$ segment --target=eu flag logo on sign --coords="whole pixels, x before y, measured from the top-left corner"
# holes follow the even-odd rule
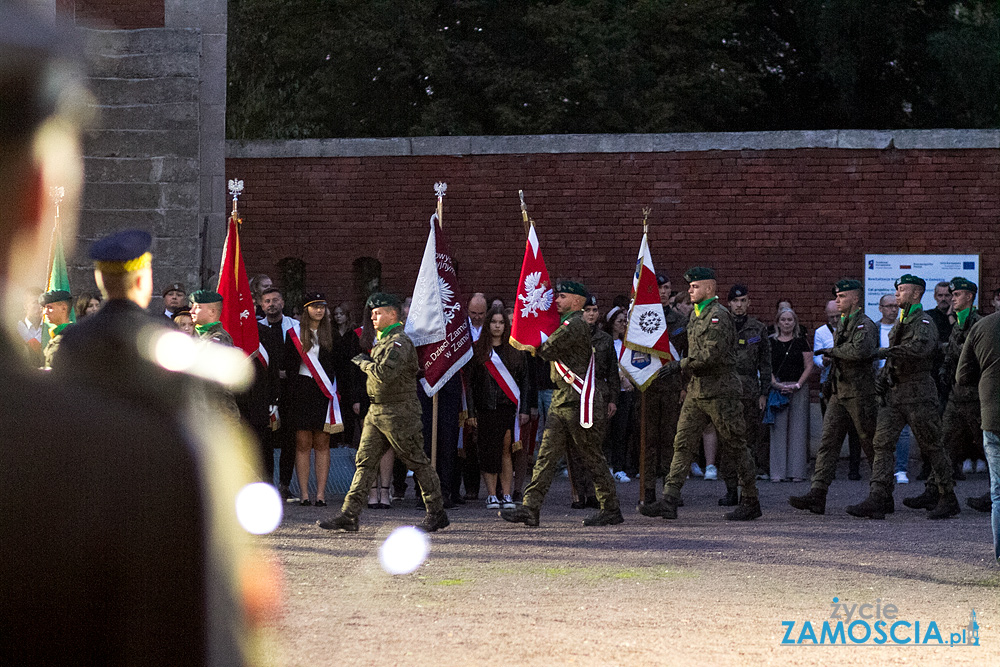
[[[643,369],[651,363],[651,355],[633,350],[631,353],[631,362],[633,366],[639,369]]]
[[[963,262],[963,270],[975,270],[975,262]]]

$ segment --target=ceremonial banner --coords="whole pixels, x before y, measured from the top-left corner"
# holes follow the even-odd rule
[[[437,213],[431,217],[429,234],[404,330],[416,347],[420,364],[424,374],[421,383],[428,396],[434,396],[472,357],[472,341],[469,322],[459,297],[460,290],[454,264],[447,246],[443,230],[438,223]]]
[[[236,209],[237,196],[242,190],[242,181],[230,181],[230,192],[234,194],[233,208],[229,221],[227,236],[223,254],[217,291],[224,298],[220,321],[223,327],[233,338],[234,346],[240,348],[249,356],[259,353],[261,348],[255,312],[255,306],[240,248],[239,227],[242,221],[238,216]]]
[[[644,230],[633,280],[632,298],[629,309],[624,343],[618,360],[622,368],[643,391],[654,378],[663,364],[663,360],[677,359],[676,349],[670,344],[667,326],[660,300],[656,276],[648,244],[648,233]]]
[[[533,222],[529,227],[528,236],[519,280],[510,340],[511,344],[518,349],[534,352],[559,325],[560,318],[555,306],[555,293],[543,257]]]

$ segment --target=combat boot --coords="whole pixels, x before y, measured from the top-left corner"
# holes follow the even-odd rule
[[[669,496],[664,495],[660,500],[649,504],[642,505],[638,510],[642,515],[650,517],[659,517],[667,519],[677,519],[677,500]]]
[[[928,484],[921,495],[904,498],[902,502],[907,507],[913,509],[925,509],[929,510],[934,508],[938,503],[940,494],[936,485]]]
[[[358,517],[350,515],[346,513],[342,513],[323,521],[318,521],[317,524],[320,528],[327,530],[333,530],[339,532],[358,532],[359,528]]]
[[[588,526],[600,526],[615,525],[623,523],[624,519],[620,509],[610,510],[606,509],[602,509],[596,513],[583,520],[583,525]]]
[[[894,499],[893,495],[883,496],[883,511],[887,514],[892,514],[895,510]]]
[[[757,498],[751,499],[744,498],[740,502],[736,509],[724,515],[726,520],[737,521],[749,521],[761,517],[762,513],[759,501]]]
[[[726,494],[718,500],[718,506],[734,506],[738,505],[739,501],[738,488],[734,487],[727,487]]]
[[[846,509],[847,513],[857,517],[877,519],[884,519],[886,514],[886,497],[870,493],[862,502],[855,505],[848,506]]]
[[[446,512],[443,509],[435,513],[427,512],[422,522],[416,526],[420,530],[426,533],[433,532],[445,528],[451,524]]]
[[[992,501],[990,492],[988,492],[979,497],[973,497],[967,498],[967,505],[976,511],[988,513],[992,511]]]
[[[522,523],[527,526],[536,527],[539,525],[539,509],[522,505],[514,509],[507,509],[499,511],[499,516],[506,521],[514,523]]]
[[[825,510],[827,494],[827,490],[815,487],[813,487],[804,496],[790,496],[788,499],[789,504],[796,509],[807,510],[815,514],[821,515],[825,514]]]
[[[959,503],[953,491],[942,494],[935,507],[929,511],[927,518],[932,520],[943,519],[958,515],[961,511]]]

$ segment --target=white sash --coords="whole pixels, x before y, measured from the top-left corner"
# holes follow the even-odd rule
[[[311,357],[304,350],[299,335],[299,327],[296,323],[288,332],[303,362],[310,371],[314,380],[323,394],[330,399],[323,431],[330,433],[338,433],[344,430],[343,421],[338,397],[336,381],[331,382],[321,364],[313,364]]]
[[[592,351],[585,378],[581,378],[565,365],[559,361],[552,362],[560,376],[566,383],[571,385],[580,395],[580,423],[583,428],[590,428],[593,424],[593,406],[596,389],[595,368],[595,357]]]

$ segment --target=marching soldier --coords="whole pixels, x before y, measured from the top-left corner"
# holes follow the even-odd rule
[[[728,296],[729,306],[736,327],[737,345],[736,352],[737,356],[736,369],[740,379],[741,402],[747,435],[747,442],[756,460],[757,469],[766,469],[767,454],[759,450],[762,413],[766,405],[771,380],[771,359],[770,344],[766,326],[756,318],[748,315],[750,300],[747,285],[737,284],[730,289]],[[720,506],[734,506],[738,504],[738,484],[736,466],[723,456],[721,460],[722,476],[726,485],[726,495],[718,501]]]
[[[223,327],[220,321],[223,304],[223,298],[219,293],[212,290],[203,289],[193,292],[190,297],[191,305],[190,313],[198,334],[199,338],[222,344],[230,347],[234,345],[232,337]]]
[[[886,358],[887,362],[879,374],[876,385],[880,400],[875,434],[873,440],[874,457],[869,494],[862,502],[845,508],[849,514],[859,517],[881,519],[893,511],[893,464],[895,444],[904,426],[909,425],[922,451],[927,453],[933,472],[922,495],[903,500],[906,507],[929,509],[928,519],[940,519],[955,515],[961,511],[954,493],[951,465],[941,446],[941,425],[936,384],[932,375],[933,355],[937,348],[937,331],[931,319],[924,313],[920,304],[926,285],[924,279],[906,273],[896,283],[896,296],[900,309],[899,319],[890,332],[890,347],[877,349],[876,358]]]
[[[866,452],[871,450],[878,412],[876,403],[874,363],[876,351],[879,347],[879,328],[861,309],[861,282],[851,279],[838,281],[834,288],[836,305],[840,318],[834,336],[834,347],[816,350],[814,354],[825,356],[831,367],[824,393],[829,399],[824,417],[821,443],[817,455],[811,490],[803,496],[789,496],[789,504],[798,509],[806,509],[816,514],[824,514],[828,489],[835,477],[835,470],[844,439],[852,423],[860,437],[862,447]]]
[[[748,521],[761,516],[755,477],[755,469],[747,443],[739,394],[740,381],[736,371],[736,331],[732,316],[718,301],[716,294],[717,285],[715,272],[711,268],[694,267],[685,274],[694,308],[688,327],[688,356],[682,360],[669,362],[660,371],[664,376],[688,370],[692,375],[681,410],[674,446],[674,455],[662,497],[659,501],[639,507],[642,515],[676,519],[680,493],[706,426],[710,423],[715,426],[721,441],[723,456],[737,468],[737,480],[743,491],[738,507],[724,516],[730,520]]]
[[[400,461],[413,472],[421,491],[426,511],[426,517],[417,527],[426,532],[431,532],[447,527],[450,523],[444,508],[440,481],[424,450],[421,408],[417,395],[419,364],[416,350],[403,328],[401,302],[393,294],[375,293],[366,301],[378,336],[370,355],[360,354],[351,359],[367,376],[366,386],[371,405],[365,418],[356,460],[356,472],[339,514],[327,520],[318,522],[320,528],[342,532],[357,532],[359,527],[358,518],[365,504],[382,457],[390,446]]]
[[[72,306],[72,295],[66,290],[52,290],[42,294],[40,300],[43,310],[44,319],[49,327],[49,340],[43,351],[45,369],[51,369],[52,361],[62,339],[65,330],[71,325],[70,314]]]
[[[601,509],[583,521],[584,525],[599,526],[623,523],[614,482],[602,451],[603,439],[607,422],[607,410],[601,410],[595,396],[594,360],[591,333],[581,314],[589,293],[581,283],[563,280],[556,287],[556,306],[562,320],[560,326],[536,351],[542,359],[552,362],[551,376],[556,386],[532,480],[525,491],[523,505],[515,509],[501,510],[500,515],[506,521],[538,527],[540,508],[563,455],[574,457],[591,476]]]

